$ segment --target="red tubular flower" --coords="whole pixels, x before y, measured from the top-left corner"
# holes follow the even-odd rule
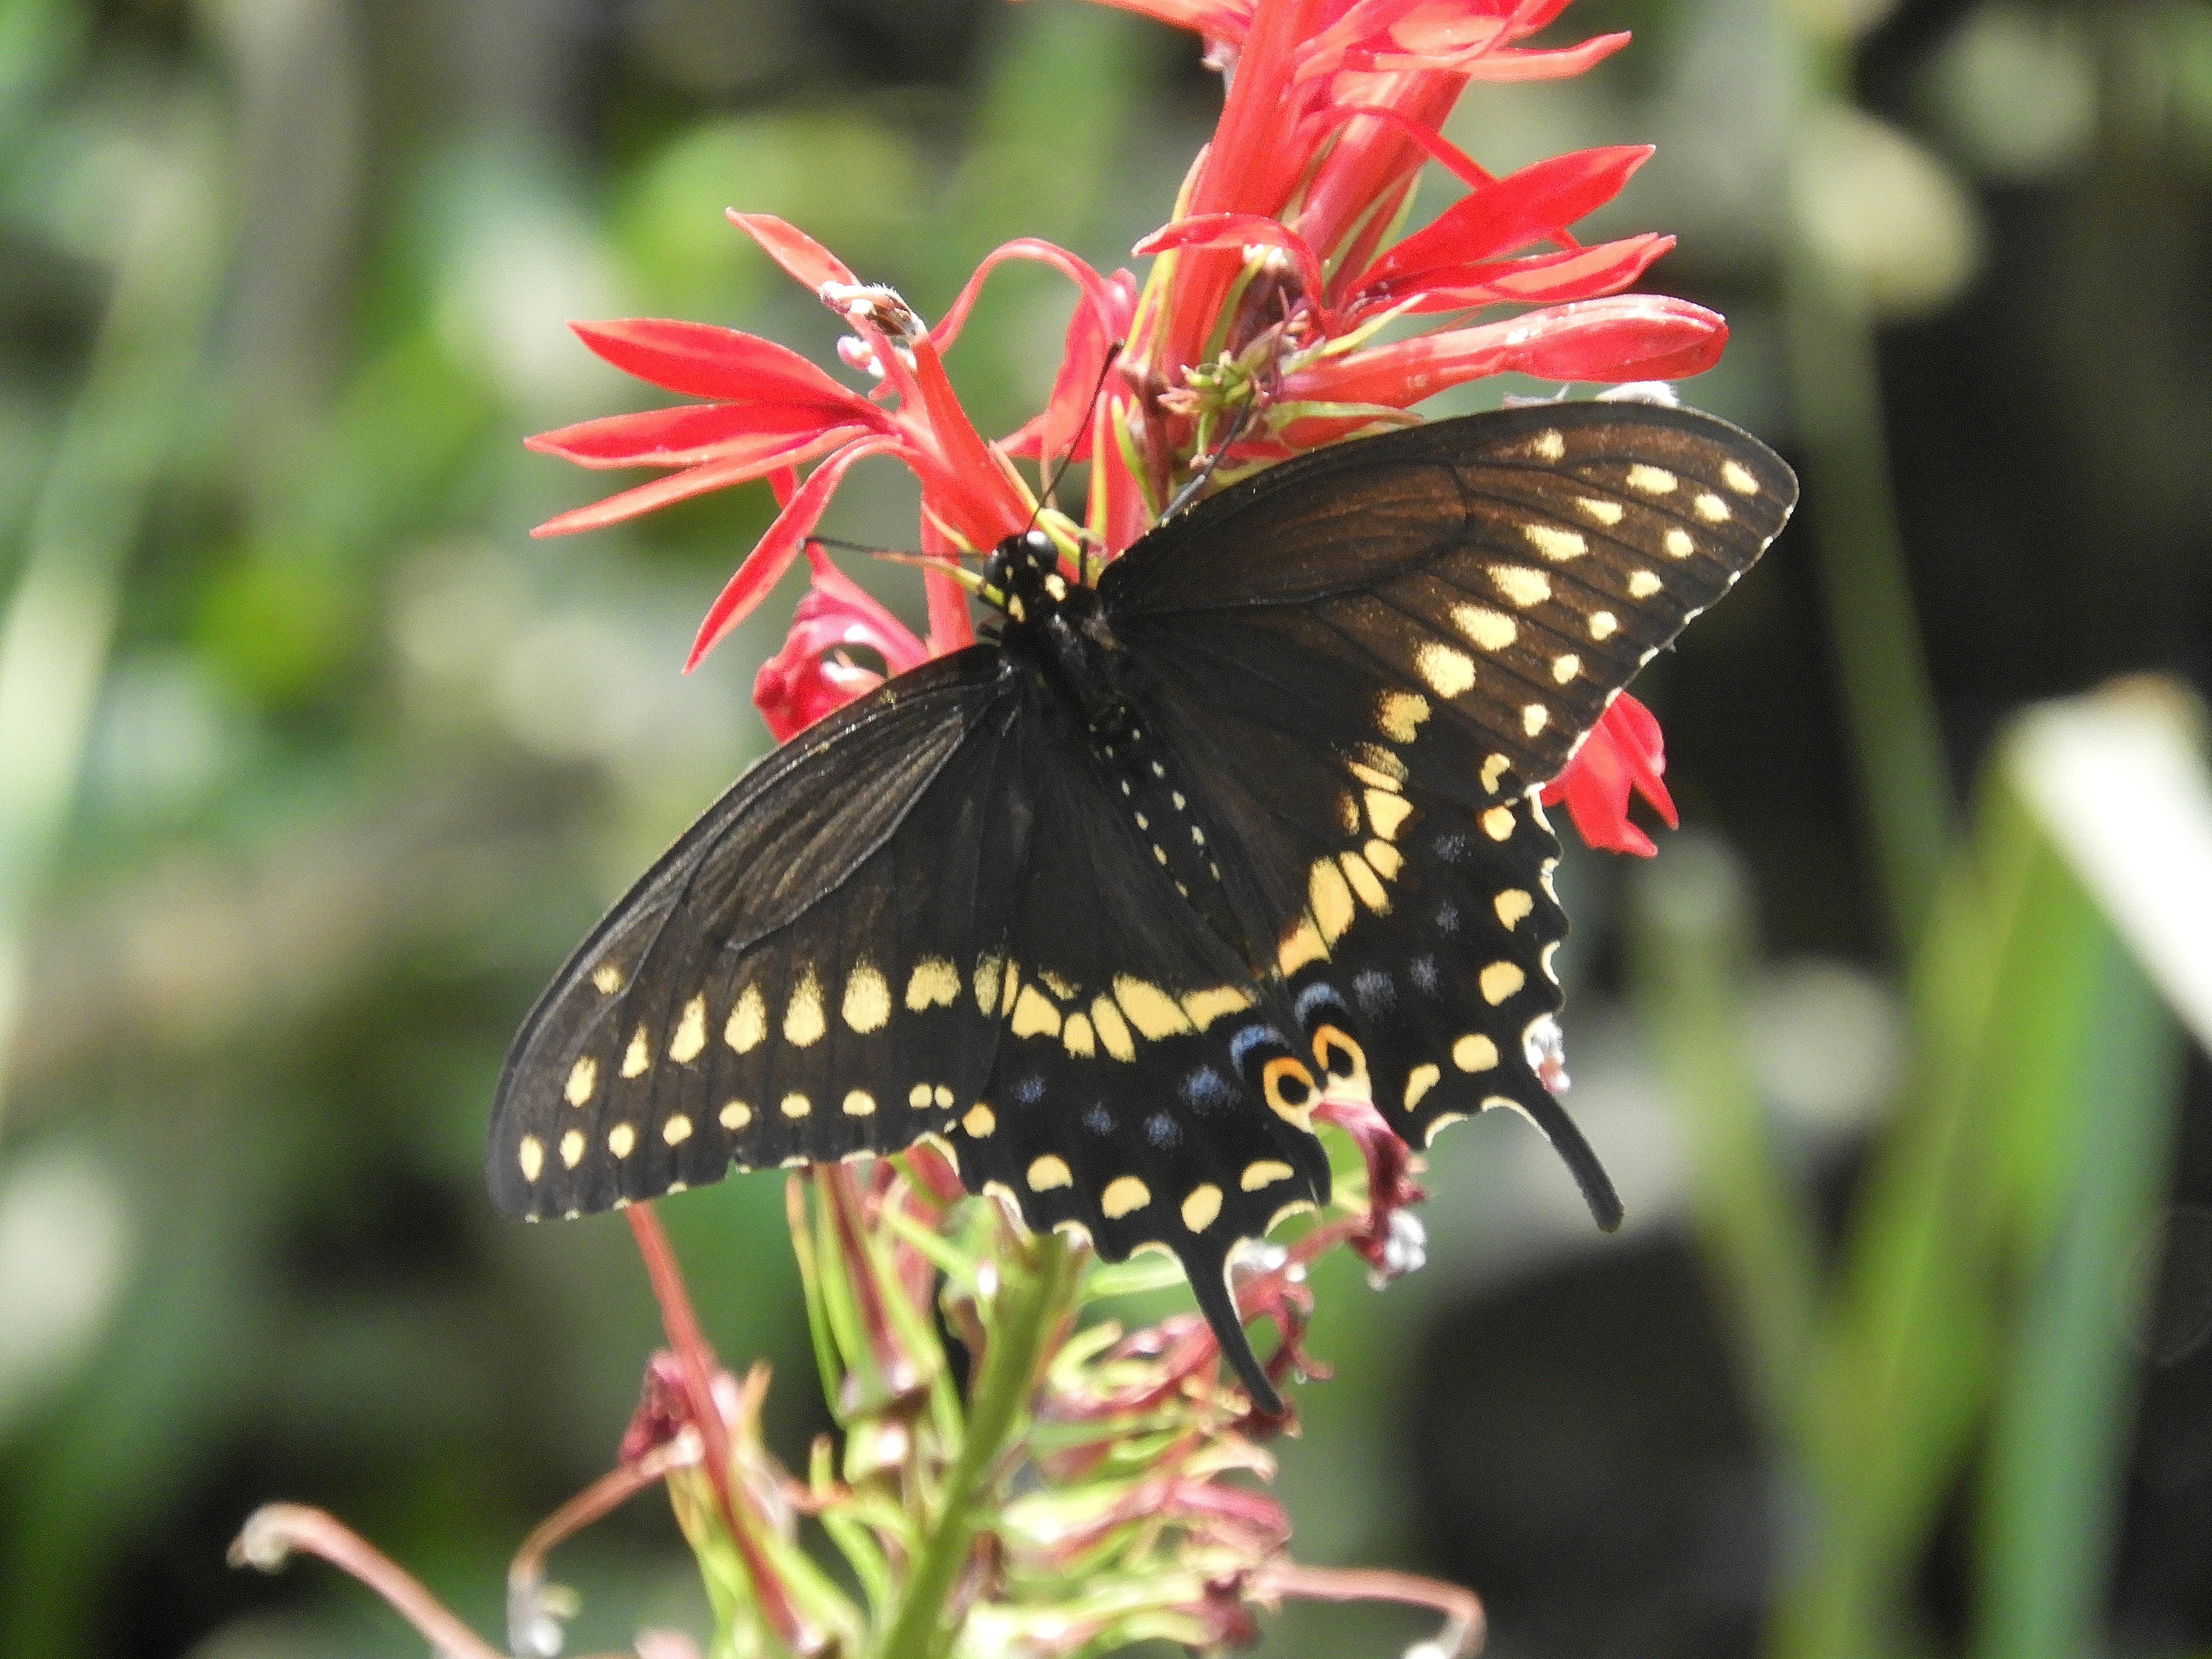
[[[1625,692],[1616,696],[1562,772],[1541,790],[1541,799],[1547,805],[1565,802],[1578,832],[1592,847],[1648,857],[1656,854],[1656,845],[1626,816],[1631,791],[1644,797],[1671,830],[1678,825],[1677,813],[1662,778],[1666,761],[1658,720],[1637,699]]]
[[[919,665],[931,655],[928,647],[875,599],[836,568],[819,545],[810,545],[806,552],[813,570],[811,590],[799,602],[793,627],[781,650],[762,665],[755,681],[754,699],[779,744],[882,681],[885,675],[850,659],[842,647],[861,645],[881,655],[888,672],[895,675]]]
[[[1727,339],[1720,317],[1678,299],[1625,292],[1673,242],[1655,232],[1584,246],[1571,227],[1617,194],[1651,153],[1647,146],[1601,146],[1494,176],[1443,138],[1441,127],[1468,82],[1576,75],[1626,42],[1618,33],[1552,49],[1521,44],[1558,18],[1567,0],[1107,0],[1200,32],[1230,78],[1215,137],[1194,166],[1170,222],[1137,246],[1156,261],[1142,288],[1127,270],[1104,275],[1051,243],[1023,238],[993,251],[933,329],[792,226],[768,216],[732,213],[731,221],[852,326],[840,355],[878,382],[864,395],[772,343],[731,330],[648,320],[578,327],[592,350],[653,385],[712,401],[586,422],[532,441],[586,466],[660,465],[672,475],[549,520],[541,534],[605,525],[723,485],[769,477],[781,510],[708,611],[690,658],[694,664],[791,568],[849,466],[873,454],[892,455],[921,480],[923,550],[948,557],[983,550],[1039,518],[1059,534],[1077,528],[1037,504],[1011,459],[1091,461],[1083,533],[1109,558],[1140,537],[1235,418],[1243,424],[1219,477],[1409,418],[1412,406],[1452,385],[1509,371],[1555,381],[1668,380],[1710,368]],[[970,638],[964,592],[946,573],[927,574],[930,629],[926,647],[821,560],[784,648],[759,672],[755,697],[781,738],[878,682],[840,647],[870,645],[893,672]],[[987,441],[963,413],[943,364],[990,271],[1015,259],[1047,264],[1074,283],[1079,297],[1046,408],[1008,437]],[[1645,853],[1650,842],[1622,816],[1628,788],[1663,803],[1656,725],[1623,698],[1550,790],[1594,844]],[[1468,192],[1424,228],[1389,243],[1389,227],[1431,159],[1462,179]],[[1385,323],[1434,318],[1431,332],[1384,340]],[[1480,320],[1469,315],[1499,305],[1519,313]]]

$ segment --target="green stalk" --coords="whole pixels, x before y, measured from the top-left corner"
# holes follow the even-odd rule
[[[987,1482],[1010,1448],[1021,1425],[1049,1338],[1066,1313],[1077,1280],[1073,1254],[1060,1236],[1047,1232],[1006,1256],[1000,1288],[991,1302],[988,1340],[960,1451],[935,1503],[934,1524],[921,1543],[880,1651],[884,1659],[937,1659],[950,1633],[944,1626],[946,1605],[981,1523]]]
[[[1819,245],[1800,210],[1791,211],[1785,239],[1782,295],[1794,410],[1812,510],[1806,521],[1826,592],[1826,617],[1863,811],[1867,817],[1893,939],[1908,958],[1932,910],[1946,860],[1957,832],[1953,792],[1905,566],[1888,464],[1872,318],[1856,274],[1841,268]],[[1837,106],[1838,46],[1821,46],[1801,36],[1796,141],[1801,158],[1793,165],[1793,210],[1811,185],[1803,176],[1802,152],[1824,105]]]
[[[148,145],[124,234],[106,311],[32,516],[19,579],[0,623],[0,1117],[6,1105],[6,1060],[21,1012],[30,921],[52,872],[75,797],[116,623],[123,574],[201,359],[220,284],[222,246],[212,185],[216,161],[206,111],[188,107]]]
[[[1782,1166],[1749,1060],[1740,1013],[1753,944],[1742,875],[1717,842],[1684,838],[1669,847],[1664,866],[1638,873],[1631,939],[1639,1003],[1691,1150],[1693,1220],[1732,1320],[1749,1389],[1778,1443],[1790,1447],[1804,1468],[1817,1468],[1819,1425],[1807,1383],[1818,1334],[1819,1301],[1816,1252],[1803,1222],[1809,1206]]]

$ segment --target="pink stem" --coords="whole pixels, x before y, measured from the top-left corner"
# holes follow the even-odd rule
[[[267,1573],[280,1570],[290,1554],[301,1551],[330,1562],[377,1593],[416,1629],[437,1652],[451,1659],[507,1659],[499,1650],[480,1638],[398,1565],[322,1510],[301,1505],[273,1503],[253,1512],[230,1548],[228,1558],[234,1566],[251,1565]]]
[[[1482,1604],[1470,1590],[1442,1581],[1381,1570],[1323,1569],[1285,1563],[1261,1569],[1250,1582],[1254,1592],[1267,1598],[1290,1597],[1334,1601],[1384,1601],[1431,1608],[1445,1617],[1445,1625],[1429,1648],[1441,1659],[1466,1659],[1480,1649],[1486,1632]]]

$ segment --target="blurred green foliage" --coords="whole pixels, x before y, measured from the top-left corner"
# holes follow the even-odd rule
[[[477,1188],[482,1115],[505,1039],[551,966],[635,871],[766,742],[744,696],[789,607],[772,600],[690,681],[674,672],[702,605],[770,512],[757,489],[562,544],[526,535],[598,483],[520,452],[520,437],[637,398],[566,335],[569,317],[663,313],[745,325],[833,362],[834,324],[723,224],[726,205],[782,214],[933,313],[998,240],[1043,234],[1109,268],[1165,214],[1218,95],[1188,41],[1103,7],[713,0],[379,5],[362,0],[0,0],[0,1654],[398,1654],[413,1644],[361,1593],[309,1571],[270,1583],[226,1574],[219,1547],[251,1506],[279,1495],[335,1508],[488,1631],[515,1541],[610,1459],[656,1326],[621,1226],[507,1227]],[[1923,1564],[1960,1534],[1974,1612],[1941,1639],[1990,1657],[2083,1652],[2100,1640],[2137,1362],[2125,1334],[2161,1212],[2212,1196],[2167,1175],[2187,988],[2159,970],[2039,788],[2034,729],[1988,741],[2003,709],[2130,668],[2211,672],[2203,240],[2212,161],[2212,10],[2198,0],[1903,5],[1581,0],[1563,28],[1638,27],[1637,46],[1579,82],[1476,89],[1454,130],[1494,168],[1588,143],[1659,141],[1620,217],[1684,238],[1659,278],[1729,311],[1731,356],[1691,395],[1783,444],[1808,479],[1807,522],[1647,686],[1673,734],[1677,791],[1708,836],[1668,845],[1645,882],[1572,860],[1578,1097],[1636,1211],[1695,1232],[1778,1481],[1770,1650],[1838,1656],[1924,1650]],[[1563,1182],[1492,1124],[1438,1145],[1432,1271],[1381,1297],[1331,1264],[1311,1344],[1338,1376],[1308,1389],[1281,1482],[1311,1561],[1450,1559],[1419,1507],[1437,1424],[1415,1420],[1419,1334],[1578,1249]],[[792,1463],[821,1419],[777,1183],[763,1178],[664,1206],[715,1346],[777,1364],[770,1438]],[[642,1503],[568,1549],[556,1571],[585,1592],[577,1647],[617,1647],[645,1621],[705,1626],[701,1589],[665,1514]],[[994,283],[952,366],[984,428],[1011,429],[1049,383],[1066,296],[1025,272]],[[896,547],[913,538],[911,495],[862,468],[827,531]],[[1785,979],[1833,1074],[1792,1094],[1766,1057]],[[1820,1097],[1866,1164],[1824,1208],[1799,1101]],[[1411,1632],[1317,1614],[1284,1621],[1275,1651],[1382,1650]],[[1607,1561],[1562,1567],[1596,1594]],[[1786,979],[1808,949],[1833,971]]]

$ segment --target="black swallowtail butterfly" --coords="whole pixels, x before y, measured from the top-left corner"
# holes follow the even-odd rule
[[[1327,1201],[1331,1175],[1309,1115],[1330,1087],[1361,1091],[1410,1144],[1486,1107],[1520,1108],[1561,1152],[1601,1225],[1620,1218],[1611,1183],[1538,1072],[1560,998],[1551,958],[1567,927],[1550,882],[1559,850],[1536,798],[1621,686],[1759,556],[1795,505],[1795,477],[1763,444],[1708,416],[1650,405],[1583,402],[1474,415],[1340,445],[1289,460],[1161,523],[1090,586],[1069,581],[1039,532],[1000,544],[986,574],[1005,599],[997,635],[888,681],[755,765],[616,906],[565,966],[520,1029],[499,1085],[487,1166],[499,1207],[532,1218],[592,1212],[753,1169],[890,1152],[935,1135],[971,1191],[1002,1194],[1033,1227],[1079,1225],[1109,1260],[1152,1243],[1178,1256],[1229,1359],[1261,1407],[1280,1408],[1239,1324],[1226,1276],[1231,1252],[1297,1206]]]

